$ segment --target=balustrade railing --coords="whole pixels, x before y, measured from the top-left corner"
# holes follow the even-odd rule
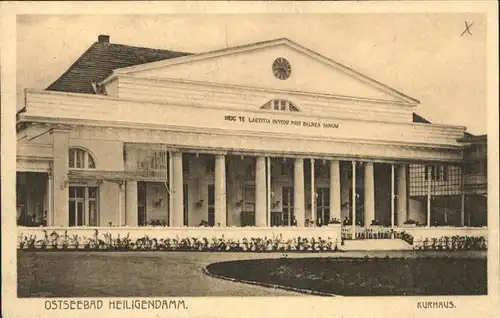
[[[355,226],[355,235],[354,239],[391,239],[395,237],[395,233],[394,229],[388,227],[376,226],[365,227]],[[342,238],[346,240],[353,239],[353,226],[343,226],[341,232]]]

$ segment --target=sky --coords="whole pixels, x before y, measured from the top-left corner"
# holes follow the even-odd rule
[[[116,43],[197,53],[261,41],[284,37],[379,81],[420,101],[415,112],[434,123],[466,126],[468,132],[475,134],[487,133],[486,118],[487,114],[486,95],[486,16],[480,13],[397,14],[349,13],[329,13],[325,14],[253,14],[225,15],[219,14],[163,15],[20,15],[17,19],[17,85],[18,107],[22,107],[24,88],[44,89],[54,81],[91,45],[96,41],[99,34],[110,34],[110,41]],[[472,35],[464,33],[466,21],[474,24],[469,28]]]

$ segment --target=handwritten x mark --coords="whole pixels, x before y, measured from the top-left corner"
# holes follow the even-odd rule
[[[470,33],[470,28],[472,27],[474,23],[472,21],[470,24],[466,21],[464,21],[465,23],[465,27],[466,29],[462,32],[461,36],[462,36],[467,33],[470,35],[472,35],[471,31]]]

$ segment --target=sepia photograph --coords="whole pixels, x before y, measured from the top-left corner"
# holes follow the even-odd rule
[[[15,91],[13,95],[15,165],[12,169],[15,211],[3,211],[13,222],[9,230],[16,272],[12,292],[21,300],[41,300],[39,314],[108,310],[133,312],[140,317],[140,310],[187,310],[193,297],[282,300],[371,299],[390,301],[395,296],[414,297],[411,310],[453,310],[461,307],[455,296],[491,296],[491,274],[488,270],[492,228],[498,237],[498,215],[491,221],[491,181],[491,144],[488,90],[488,17],[485,12],[464,12],[278,13],[134,13],[16,14],[15,19]]]

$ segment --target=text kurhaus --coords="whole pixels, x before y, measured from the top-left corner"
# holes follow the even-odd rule
[[[455,303],[454,305],[453,301],[424,301],[420,302],[417,302],[417,308],[421,309],[425,309],[444,308],[455,308]]]

